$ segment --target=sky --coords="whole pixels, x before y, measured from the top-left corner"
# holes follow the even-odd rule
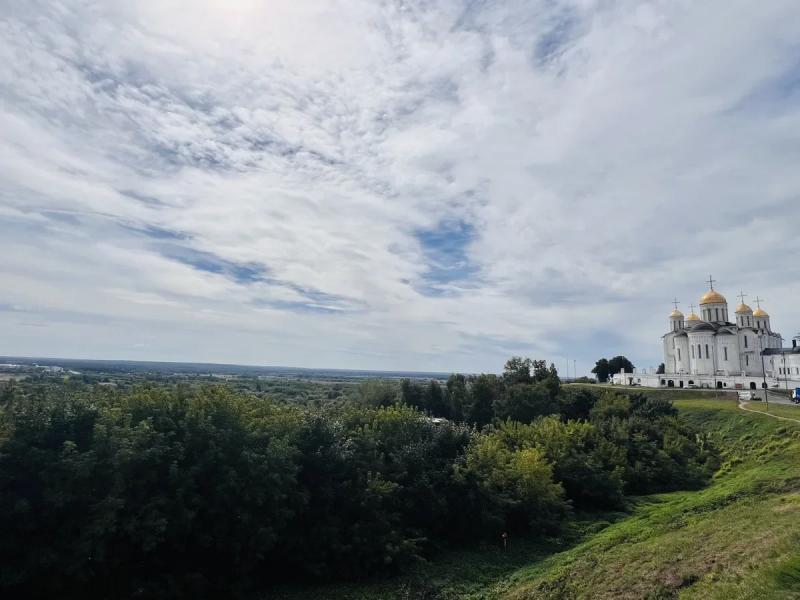
[[[0,0],[0,351],[2,355],[185,361],[365,369],[497,372],[512,354],[542,358],[585,375],[599,357],[626,354],[638,368],[658,365],[673,297],[684,312],[703,294],[710,273],[733,309],[739,292],[763,298],[774,328],[788,339],[800,329],[800,7],[798,0],[663,0],[471,0],[191,0]]]

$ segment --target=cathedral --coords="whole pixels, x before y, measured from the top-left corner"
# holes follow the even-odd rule
[[[713,288],[713,279],[710,288],[699,300],[700,315],[695,314],[694,306],[687,317],[676,307],[669,316],[669,331],[663,337],[665,371],[678,374],[731,376],[735,375],[765,375],[760,353],[767,348],[781,348],[782,336],[772,330],[769,315],[760,305],[761,299],[756,299],[758,307],[754,310],[744,302],[744,294],[741,294],[742,303],[737,307],[734,314],[730,315],[726,298]]]
[[[714,288],[714,280],[709,278],[709,289],[699,300],[698,315],[693,304],[687,317],[679,310],[677,301],[668,318],[668,331],[662,336],[664,373],[640,372],[613,375],[613,382],[625,385],[642,385],[656,387],[705,387],[747,389],[800,384],[800,336],[795,337],[791,348],[782,348],[783,337],[772,329],[769,315],[761,305],[762,300],[757,297],[755,311],[745,303],[745,293],[739,295],[741,302],[731,315],[725,296]]]

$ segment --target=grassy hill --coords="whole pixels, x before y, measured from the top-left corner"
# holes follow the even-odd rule
[[[675,402],[684,416],[715,436],[715,441],[724,452],[725,462],[711,484],[701,491],[660,494],[633,499],[628,513],[576,518],[561,538],[537,543],[513,540],[508,554],[493,547],[455,553],[421,566],[402,578],[381,582],[287,590],[276,596],[286,598],[383,598],[636,599],[698,598],[733,599],[777,599],[800,598],[800,424],[740,410],[734,400],[682,399]],[[800,408],[770,406],[771,412],[800,419]],[[764,410],[765,406],[753,402],[751,409]]]
[[[717,443],[724,449],[726,461],[710,486],[701,491],[657,495],[639,499],[632,515],[569,550],[519,570],[492,590],[492,595],[510,598],[762,598],[800,598],[800,425],[742,411],[732,401],[684,400],[676,402],[683,414],[705,429],[715,432]],[[792,407],[772,407],[774,411],[800,416]]]

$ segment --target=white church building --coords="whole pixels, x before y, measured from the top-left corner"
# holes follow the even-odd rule
[[[744,303],[745,294],[740,294],[742,303],[730,315],[726,298],[713,288],[713,279],[709,278],[710,289],[699,300],[699,316],[692,305],[690,314],[686,317],[676,306],[668,318],[668,331],[662,337],[664,374],[637,370],[633,373],[620,373],[613,375],[612,383],[623,385],[639,385],[651,387],[697,387],[727,389],[749,389],[783,387],[792,389],[800,386],[800,335],[794,337],[791,348],[783,348],[783,337],[772,329],[769,315],[761,306],[762,299],[756,297],[756,310]]]

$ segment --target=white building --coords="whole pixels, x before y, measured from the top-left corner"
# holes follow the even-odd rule
[[[754,389],[761,387],[800,387],[800,336],[794,337],[792,348],[782,348],[782,336],[771,329],[770,316],[761,306],[761,300],[757,298],[757,306],[755,310],[744,303],[744,294],[741,294],[742,302],[731,316],[725,297],[713,288],[713,280],[710,279],[711,289],[700,298],[699,316],[694,311],[694,306],[687,317],[676,307],[668,317],[669,329],[662,337],[665,374],[640,372],[615,374],[612,380],[614,384],[660,387],[686,387],[693,386],[713,388]]]

